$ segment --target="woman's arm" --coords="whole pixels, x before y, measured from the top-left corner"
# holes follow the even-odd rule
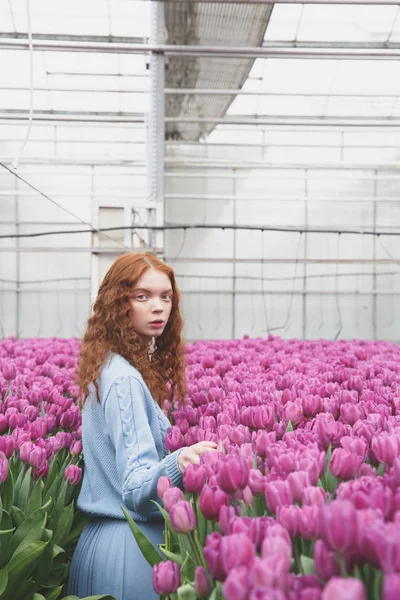
[[[180,450],[170,454],[160,461],[158,455],[146,412],[146,403],[143,386],[139,380],[132,376],[124,376],[117,379],[113,384],[104,404],[105,418],[108,431],[116,452],[116,460],[119,478],[122,486],[122,497],[124,505],[130,510],[138,513],[157,514],[159,510],[150,500],[158,500],[156,491],[157,487],[157,482],[160,476],[169,476],[174,486],[182,482],[182,474],[178,465],[178,457]]]

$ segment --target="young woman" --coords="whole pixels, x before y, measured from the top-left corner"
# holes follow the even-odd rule
[[[142,556],[121,509],[122,503],[154,546],[162,542],[163,518],[152,500],[157,500],[156,488],[159,476],[169,476],[175,486],[181,484],[183,471],[189,463],[199,463],[201,453],[217,448],[213,442],[202,442],[169,454],[164,441],[170,423],[160,408],[162,400],[177,397],[183,402],[185,391],[184,349],[181,337],[182,323],[179,307],[179,295],[173,270],[150,253],[129,253],[118,258],[107,273],[100,287],[82,344],[78,369],[78,380],[82,394],[82,423],[84,470],[82,486],[77,505],[90,519],[82,533],[72,560],[67,593],[80,597],[108,593],[118,600],[154,600],[159,598],[152,588],[151,568]]]

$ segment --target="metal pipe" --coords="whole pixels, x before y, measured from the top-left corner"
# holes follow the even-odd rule
[[[377,48],[333,48],[329,46],[324,48],[308,47],[248,47],[192,45],[170,45],[158,43],[138,44],[120,43],[52,40],[37,40],[35,44],[35,51],[80,52],[130,54],[156,53],[171,57],[176,56],[196,57],[201,56],[223,58],[258,58],[264,57],[270,59],[300,58],[307,59],[366,60],[370,59],[377,60],[397,60],[400,56],[400,49],[383,47]],[[0,38],[0,49],[7,50],[27,50],[29,41],[22,39]]]
[[[358,4],[367,5],[398,5],[398,0],[274,0],[273,4],[318,4],[341,5],[360,5]],[[271,4],[271,0],[201,0],[206,4],[210,2],[213,3],[226,4],[224,3],[235,4]],[[198,2],[198,0],[164,0],[167,2]]]
[[[216,295],[260,295],[264,292],[260,290],[231,290],[186,290],[181,288],[182,294],[194,294],[205,295],[209,294]],[[54,293],[66,293],[64,292],[89,294],[90,289],[64,288],[34,288],[27,290],[23,290],[21,294],[41,293],[39,294]],[[382,290],[361,291],[355,290],[339,291],[339,295],[354,296],[360,295],[371,296],[400,296],[400,290],[397,292]],[[295,290],[289,294],[288,289],[284,290],[266,290],[266,295],[281,295],[288,296],[292,293],[295,295],[304,295],[303,290]],[[335,296],[335,291],[319,290],[313,290],[305,294],[310,296],[317,295]],[[0,293],[15,293],[16,288],[0,288]]]
[[[149,151],[150,168],[149,173],[149,188],[151,203],[156,207],[149,211],[149,219],[150,225],[162,226],[164,222],[164,191],[165,145],[165,100],[164,96],[165,80],[165,59],[163,54],[153,50],[151,56],[151,64],[150,79],[151,85],[150,106]],[[164,40],[164,0],[153,0],[151,6],[151,32],[150,39],[153,46],[161,45]],[[152,230],[149,235],[149,245],[160,248],[164,248],[164,234],[162,230],[156,231]]]

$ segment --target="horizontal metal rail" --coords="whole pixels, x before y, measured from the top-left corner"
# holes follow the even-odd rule
[[[39,51],[76,52],[105,53],[130,54],[159,53],[172,57],[176,56],[195,57],[238,58],[298,59],[359,60],[398,60],[400,56],[400,48],[390,48],[386,47],[372,48],[364,47],[354,48],[310,47],[306,48],[293,46],[285,47],[270,47],[266,46],[248,47],[236,46],[174,45],[145,43],[141,44],[80,41],[44,40],[34,40],[34,50]],[[0,49],[7,50],[26,50],[30,47],[27,39],[0,38]]]

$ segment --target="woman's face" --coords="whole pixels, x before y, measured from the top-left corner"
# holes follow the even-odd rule
[[[138,281],[133,291],[131,302],[132,309],[131,314],[131,320],[134,330],[142,339],[145,343],[149,343],[154,335],[156,338],[162,334],[168,321],[172,307],[172,295],[173,293],[169,277],[161,271],[151,267],[146,270]]]

